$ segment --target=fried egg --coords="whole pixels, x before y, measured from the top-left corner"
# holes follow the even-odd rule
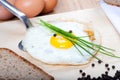
[[[28,30],[26,34],[24,40],[23,38],[22,45],[23,45],[25,50],[33,57],[45,63],[50,64],[71,64],[75,65],[79,64],[83,64],[87,62],[88,62],[91,57],[91,55],[90,55],[82,49],[80,47],[80,51],[85,54],[82,55],[84,55],[83,57],[70,41],[55,33],[50,31],[50,30],[45,27],[41,26],[43,25],[38,25],[40,26],[33,27]],[[89,36],[88,35],[85,31],[86,27],[87,29],[86,25],[83,24],[75,21],[64,21],[60,20],[62,21],[55,21],[51,22],[53,21],[49,22],[54,25],[59,28],[60,28],[77,36]],[[83,38],[87,41],[92,41],[89,38],[89,37],[85,38]],[[95,54],[94,51],[93,54]]]

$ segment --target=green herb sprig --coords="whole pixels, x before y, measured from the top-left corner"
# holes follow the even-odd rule
[[[79,37],[74,35],[59,28],[51,24],[40,19],[40,24],[49,29],[57,34],[58,34],[67,39],[70,41],[71,41],[71,42],[74,46],[79,52],[82,56],[84,56],[84,52],[83,54],[79,49],[80,47],[82,49],[90,55],[98,60],[101,60],[99,58],[92,54],[93,53],[88,50],[91,50],[95,52],[98,52],[103,54],[109,56],[116,58],[120,58],[120,57],[113,54],[113,53],[111,52],[116,51],[110,48],[108,48],[104,46],[97,44],[95,44],[95,43],[84,40],[82,37]]]

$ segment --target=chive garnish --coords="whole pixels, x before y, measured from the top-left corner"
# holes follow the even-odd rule
[[[90,55],[98,60],[102,60],[100,59],[94,55],[93,55],[91,51],[90,53],[90,50],[94,52],[98,52],[103,54],[109,56],[116,58],[120,58],[120,57],[113,54],[112,51],[116,51],[115,50],[101,45],[93,43],[94,42],[90,42],[83,39],[84,38],[86,37],[79,36],[81,37],[72,34],[57,27],[47,22],[40,19],[40,24],[49,29],[57,34],[58,34],[67,39],[70,41],[71,41],[71,42],[74,46],[79,52],[82,56],[84,56],[84,52],[83,54],[79,49],[80,47],[82,49]]]

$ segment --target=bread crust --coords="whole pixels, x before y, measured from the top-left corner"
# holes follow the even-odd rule
[[[6,48],[0,48],[0,53],[2,51],[6,51],[10,54],[22,61],[26,63],[26,64],[30,66],[37,71],[39,71],[39,72],[44,74],[48,77],[49,77],[50,80],[54,80],[54,77],[53,77],[47,73],[45,72],[41,69],[32,63],[27,60],[21,56],[20,56],[11,50]]]
[[[111,5],[120,6],[120,0],[104,0],[105,2]]]

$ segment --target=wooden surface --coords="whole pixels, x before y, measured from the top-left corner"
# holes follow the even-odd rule
[[[58,13],[70,11],[83,9],[94,8],[99,6],[99,0],[58,0],[58,3],[56,7],[55,8],[53,13]]]
[[[93,77],[97,77],[99,76],[106,71],[106,68],[104,68],[104,64],[107,63],[109,63],[110,67],[111,65],[115,65],[116,66],[116,70],[112,70],[109,72],[109,74],[113,75],[117,69],[118,70],[120,70],[120,61],[118,58],[114,58],[110,57],[100,54],[97,56],[105,62],[100,65],[99,65],[95,59],[89,64],[84,66],[54,66],[45,64],[33,57],[31,57],[31,55],[29,53],[21,51],[18,47],[18,43],[24,38],[26,31],[25,26],[19,21],[8,21],[10,22],[5,22],[0,24],[0,48],[7,48],[13,50],[17,54],[23,57],[29,61],[42,69],[46,72],[51,75],[56,79],[54,80],[77,80],[78,76],[79,78],[80,76],[79,70],[81,69],[86,72],[86,73],[91,75]],[[81,21],[85,23],[90,23],[92,28],[100,33],[100,37],[102,41],[102,45],[112,48],[116,50],[120,51],[120,38],[110,22],[108,20],[106,16],[101,8],[94,8],[96,9],[83,10],[66,13],[52,15],[40,17],[41,18],[45,20],[54,20],[62,18],[69,19],[73,19]],[[30,21],[36,26],[37,26],[36,22],[39,19],[35,18]],[[94,70],[91,66],[91,63],[95,63],[95,67]],[[43,41],[42,39],[41,41]],[[116,52],[115,54],[117,54]],[[120,55],[119,53],[118,55]]]
[[[47,65],[37,60],[29,55],[29,54],[18,49],[18,43],[24,38],[26,30],[25,31],[25,26],[19,21],[10,21],[12,22],[8,22],[2,23],[0,25],[0,48],[7,48],[12,50],[18,54],[19,55],[30,61],[32,63],[39,67],[55,78],[55,80],[78,80],[76,79],[80,76],[79,71],[81,69],[87,73],[93,76],[99,76],[102,72],[106,72],[105,71],[104,65],[97,65],[97,61],[94,61],[92,62],[96,64],[94,70],[91,66],[90,68],[90,64],[86,66],[55,66]],[[120,50],[120,42],[119,44],[120,38],[110,22],[108,20],[106,16],[102,10],[100,9],[102,8],[97,8],[95,9],[88,10],[82,11],[67,13],[65,13],[57,15],[47,16],[41,18],[45,19],[50,20],[63,17],[66,18],[74,18],[80,20],[80,21],[89,22],[93,25],[92,27],[99,32],[100,32],[102,39],[102,44],[108,47],[112,48],[116,50]],[[52,13],[49,14],[53,14],[65,12],[78,10],[99,7],[99,0],[58,0],[58,3],[56,7]],[[115,65],[116,67],[116,69],[120,70],[120,60],[117,60],[119,59],[109,57],[99,54],[98,56],[103,60],[111,65]],[[112,70],[110,73],[112,76],[115,72],[115,70]],[[36,20],[34,19],[31,20],[34,24]],[[50,15],[48,14],[47,14],[45,15]],[[113,33],[110,33],[111,32]]]

